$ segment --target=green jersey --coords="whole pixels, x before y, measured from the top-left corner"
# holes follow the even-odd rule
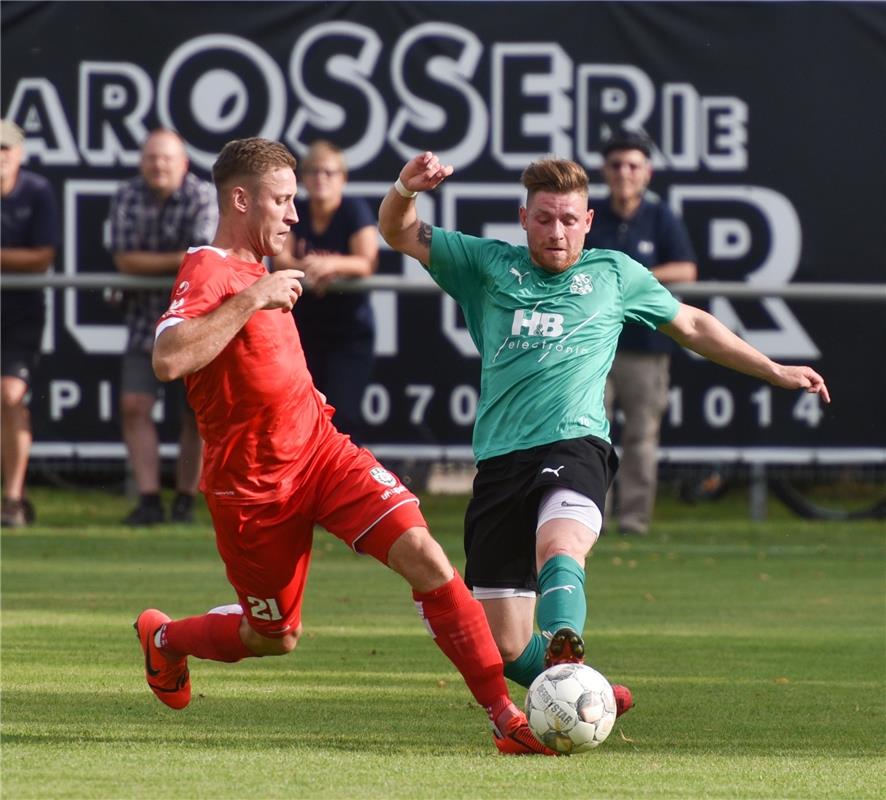
[[[551,274],[533,264],[527,247],[433,228],[429,272],[435,282],[461,306],[470,335],[481,356],[480,396],[473,436],[476,461],[561,440],[593,435],[609,442],[609,426],[604,407],[604,389],[623,324],[627,321],[655,328],[674,319],[680,305],[648,269],[621,252],[599,249],[585,250],[575,264],[560,274]]]

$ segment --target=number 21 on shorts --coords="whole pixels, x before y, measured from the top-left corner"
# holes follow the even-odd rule
[[[247,598],[249,605],[249,613],[253,618],[268,621],[280,620],[282,617],[275,599],[271,598],[265,599],[249,596]]]

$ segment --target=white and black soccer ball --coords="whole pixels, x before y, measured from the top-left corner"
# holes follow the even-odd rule
[[[530,727],[537,738],[551,749],[563,754],[583,753],[596,747],[607,738],[613,727],[616,717],[616,703],[612,687],[604,676],[585,664],[567,663],[551,667],[538,675],[529,688],[526,696],[525,711]]]

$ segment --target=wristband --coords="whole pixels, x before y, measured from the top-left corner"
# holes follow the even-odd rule
[[[410,199],[415,197],[419,192],[408,190],[404,185],[399,177],[398,177],[394,184],[394,188],[400,196],[406,199]]]

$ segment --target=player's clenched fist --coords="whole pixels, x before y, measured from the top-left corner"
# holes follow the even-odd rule
[[[281,308],[286,312],[291,311],[303,290],[300,280],[305,274],[302,270],[284,269],[267,274],[261,278],[251,287],[251,291],[255,292],[259,307],[265,309]]]

